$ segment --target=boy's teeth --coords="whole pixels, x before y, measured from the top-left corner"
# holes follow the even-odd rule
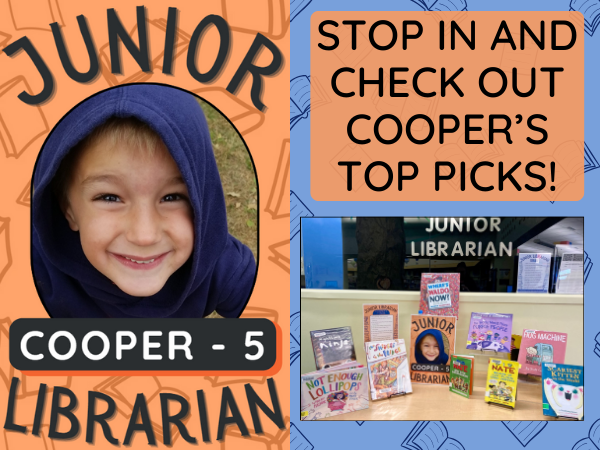
[[[136,260],[126,257],[125,258],[133,262],[140,264],[148,264],[154,262],[155,259],[153,259],[145,261],[140,261]]]

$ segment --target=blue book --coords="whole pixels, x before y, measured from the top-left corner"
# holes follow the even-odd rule
[[[542,363],[542,370],[543,396],[543,414],[547,416],[583,420],[583,386],[584,382],[583,377],[583,366],[579,366],[550,363]]]

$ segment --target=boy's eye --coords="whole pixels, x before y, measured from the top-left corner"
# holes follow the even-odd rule
[[[111,194],[103,194],[94,198],[94,200],[99,200],[107,202],[118,202],[121,200],[120,199],[117,195]]]
[[[175,193],[173,193],[164,196],[161,201],[166,202],[173,202],[182,200],[186,200],[186,198],[184,195]]]

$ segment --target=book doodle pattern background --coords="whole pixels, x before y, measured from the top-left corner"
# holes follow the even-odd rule
[[[291,188],[314,216],[368,216],[389,215],[391,211],[400,211],[398,203],[376,202],[315,202],[310,194],[310,111],[301,105],[311,104],[306,98],[295,97],[304,91],[300,83],[317,84],[318,107],[329,101],[321,95],[321,87],[330,81],[310,79],[310,63],[309,42],[311,13],[321,10],[427,11],[457,11],[457,19],[461,11],[534,10],[557,11],[579,10],[585,4],[587,8],[585,19],[585,143],[580,143],[585,160],[585,195],[580,202],[450,202],[402,203],[401,215],[410,216],[424,216],[433,209],[440,216],[469,216],[475,213],[479,216],[570,216],[585,215],[586,223],[595,223],[600,217],[596,206],[600,193],[600,172],[597,157],[600,150],[600,130],[593,125],[600,119],[600,86],[595,81],[600,70],[600,2],[593,0],[549,0],[545,2],[524,2],[516,0],[377,0],[370,2],[351,0],[341,3],[315,1],[302,1],[302,11],[295,16],[291,24],[291,78],[294,90],[290,92],[292,116]],[[413,449],[477,449],[484,440],[490,450],[520,447],[600,450],[600,387],[589,385],[587,389],[586,418],[583,422],[569,424],[569,433],[565,433],[565,423],[508,421],[502,422],[478,422],[476,428],[468,422],[388,422],[329,422],[326,427],[299,422],[299,390],[291,392],[292,449],[358,448],[372,446],[372,435],[379,436],[378,446],[398,447],[398,439],[403,439],[402,448]],[[600,305],[588,301],[585,305],[584,365],[589,374],[600,370],[600,325],[596,319],[600,314]],[[588,300],[599,293],[598,281],[591,275],[594,257],[600,253],[598,235],[593,230],[585,234],[585,292]],[[291,277],[291,311],[300,311],[299,277]],[[293,240],[291,248],[291,273],[299,273],[300,240]],[[300,364],[293,363],[291,373],[291,386],[299,386]],[[430,439],[419,441],[418,436],[430,438],[435,435],[440,436],[435,446],[417,447]],[[342,64],[353,66],[361,55]],[[496,440],[485,439],[490,435],[499,436]]]

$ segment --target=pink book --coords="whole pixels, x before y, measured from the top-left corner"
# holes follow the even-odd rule
[[[459,310],[460,273],[424,273],[421,275],[420,296],[420,301],[419,310],[421,310],[423,315],[453,316],[458,318]]]
[[[550,332],[537,330],[524,330],[522,338],[518,361],[522,365],[518,373],[541,376],[543,363],[549,363],[564,364],[567,341],[567,333]]]

